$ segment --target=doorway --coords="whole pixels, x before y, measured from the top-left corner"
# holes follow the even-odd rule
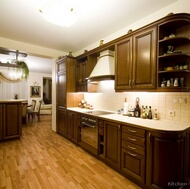
[[[52,78],[50,77],[43,77],[43,100],[45,104],[51,104],[52,102]]]

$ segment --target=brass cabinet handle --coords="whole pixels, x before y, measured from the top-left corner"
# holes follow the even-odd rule
[[[129,145],[128,146],[129,148],[133,150],[136,150],[136,148]]]
[[[127,138],[132,141],[136,141],[138,140],[130,137]]]
[[[135,84],[135,80],[133,78],[132,82],[132,86],[136,85]]]
[[[129,80],[129,86],[132,87],[131,84],[131,80]]]
[[[127,130],[132,133],[136,133],[137,131],[129,129]]]
[[[151,132],[149,132],[149,141],[151,144]]]
[[[134,154],[128,151],[128,154],[132,156],[136,157],[136,154]]]
[[[119,131],[121,127],[121,126],[120,124],[118,127]]]

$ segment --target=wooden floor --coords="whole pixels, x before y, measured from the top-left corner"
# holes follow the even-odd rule
[[[51,116],[45,115],[41,117],[41,122],[36,122],[30,123],[26,126],[23,126],[23,136],[18,140],[5,141],[0,143],[0,189],[112,189],[138,189],[140,188],[127,179],[110,168],[103,163],[87,153],[80,148],[65,139],[61,136],[51,130]]]

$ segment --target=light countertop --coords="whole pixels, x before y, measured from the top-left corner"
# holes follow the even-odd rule
[[[165,120],[160,120],[146,119],[131,117],[121,115],[123,114],[118,114],[113,112],[110,114],[102,115],[98,116],[98,117],[107,119],[121,122],[125,124],[129,123],[130,124],[136,125],[140,127],[141,126],[150,129],[152,129],[164,131],[182,131],[187,129],[190,128],[190,123],[177,122],[173,121]],[[80,113],[84,113],[91,110],[75,107],[77,108],[68,108],[68,110],[70,110],[75,111]],[[107,111],[106,109],[105,111]]]

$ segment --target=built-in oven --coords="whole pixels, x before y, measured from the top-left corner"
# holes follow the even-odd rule
[[[97,138],[97,127],[98,119],[96,117],[92,116],[83,115],[81,118],[81,142],[85,145],[94,148],[94,150],[97,150],[98,145]]]
[[[81,116],[81,122],[80,139],[80,145],[88,151],[96,155],[97,155],[98,151],[98,117],[101,115],[110,114],[114,112],[103,111],[97,110],[93,111],[89,111],[85,113]]]

